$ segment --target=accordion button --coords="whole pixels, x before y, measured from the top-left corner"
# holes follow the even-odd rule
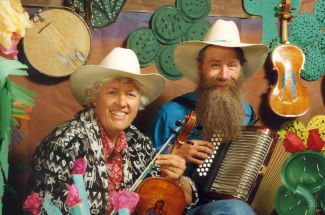
[[[207,173],[205,172],[204,171],[203,176],[207,176]]]

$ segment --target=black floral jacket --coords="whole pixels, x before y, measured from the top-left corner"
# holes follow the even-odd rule
[[[108,177],[109,173],[104,160],[104,154],[98,125],[92,108],[88,108],[76,114],[73,119],[62,124],[52,131],[41,143],[37,148],[33,156],[32,167],[32,172],[27,187],[28,193],[35,192],[40,194],[42,198],[49,197],[54,204],[60,208],[63,214],[67,214],[69,210],[66,206],[65,201],[67,194],[67,190],[65,183],[73,184],[71,172],[75,159],[82,156],[87,160],[86,172],[84,176],[84,181],[88,198],[91,214],[105,214],[106,207],[108,202]],[[122,153],[123,159],[123,171],[124,179],[122,185],[125,188],[130,188],[150,162],[156,153],[149,138],[143,135],[135,126],[131,125],[125,130],[128,146]],[[192,184],[195,200],[193,206],[197,201],[196,187]],[[150,176],[158,176],[159,172],[155,169],[150,172]]]

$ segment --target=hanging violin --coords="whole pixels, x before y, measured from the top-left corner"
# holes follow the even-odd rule
[[[268,99],[269,104],[272,110],[278,115],[286,117],[295,117],[303,115],[307,112],[310,106],[310,101],[307,89],[301,84],[300,74],[305,62],[305,56],[302,50],[298,47],[289,43],[287,36],[287,22],[291,19],[290,10],[290,0],[284,0],[280,5],[283,11],[282,13],[282,44],[276,47],[273,51],[271,57],[274,68],[278,73],[277,77],[277,81],[275,85],[271,87],[271,90]]]
[[[185,116],[182,124],[185,124],[179,134],[177,135],[179,129],[182,127],[180,127],[176,130],[176,134],[172,134],[169,138],[165,143],[162,148],[153,159],[143,173],[130,189],[132,191],[136,190],[140,198],[136,210],[137,214],[141,215],[156,214],[167,214],[165,215],[174,214],[182,214],[185,208],[185,196],[183,191],[181,187],[176,183],[172,181],[165,178],[159,177],[152,177],[142,180],[151,169],[158,155],[162,153],[166,149],[170,142],[176,135],[177,137],[172,147],[180,147],[181,144],[186,144],[187,139],[196,121],[196,116],[195,112],[191,112]],[[172,148],[171,152],[174,150]]]

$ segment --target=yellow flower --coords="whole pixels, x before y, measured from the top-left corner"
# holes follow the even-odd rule
[[[0,43],[3,47],[7,49],[11,47],[11,37],[14,32],[19,33],[20,37],[24,37],[25,35],[25,29],[30,27],[33,25],[32,24],[29,19],[28,13],[24,11],[21,4],[19,0],[1,0],[0,3]]]

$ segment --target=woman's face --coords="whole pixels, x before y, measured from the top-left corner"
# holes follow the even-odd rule
[[[123,130],[129,126],[136,116],[139,108],[140,102],[140,93],[135,83],[131,81],[127,82],[118,80],[103,83],[97,98],[93,103],[95,108],[95,112],[97,116],[102,124],[106,132],[109,137],[115,135]]]

